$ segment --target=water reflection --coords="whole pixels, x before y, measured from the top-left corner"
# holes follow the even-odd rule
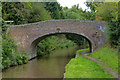
[[[3,75],[2,73],[3,78],[63,78],[63,76],[65,69],[65,65],[68,63],[71,58],[75,56],[75,52],[77,48],[73,47],[68,48],[60,49],[59,49],[52,52],[51,54],[43,56],[44,57],[37,58],[32,60],[27,64],[22,65],[14,67],[12,67],[3,71]]]

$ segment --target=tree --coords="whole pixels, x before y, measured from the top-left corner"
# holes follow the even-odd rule
[[[32,9],[31,10],[30,17],[27,18],[29,19],[28,22],[30,23],[37,22],[41,21],[50,20],[52,19],[50,13],[51,15],[51,13],[47,11],[44,7],[45,7],[45,5],[39,2],[33,2],[35,3],[31,3],[30,5]],[[34,16],[33,17],[33,15],[34,15]]]
[[[88,42],[88,40],[83,37],[79,35],[73,34],[66,34],[67,39],[71,40],[72,41],[78,45],[79,47],[84,48],[88,48],[90,46]]]
[[[97,2],[91,1],[93,2],[87,2],[85,3],[88,8],[90,8],[91,12],[90,10],[91,14],[90,15],[92,19],[90,20],[95,20],[96,18],[96,7],[97,7],[101,4],[103,3],[101,2]]]
[[[64,17],[62,7],[60,6],[61,5],[56,2],[47,2],[43,4],[45,4],[45,9],[49,11],[51,13],[51,17],[54,19],[63,19]]]
[[[85,10],[82,10],[82,8],[79,8],[79,5],[74,5],[74,7],[73,5],[71,9],[70,7],[70,9],[66,7],[64,8],[63,8],[65,19],[72,19],[85,20],[94,20],[93,13],[89,11]]]
[[[3,18],[5,20],[10,20],[14,21],[14,24],[23,24],[35,22],[47,20],[51,20],[52,19],[49,12],[44,8],[46,6],[44,5],[43,4],[38,2],[39,3],[34,2],[32,3],[28,2],[30,3],[16,2],[12,3],[14,2],[7,3],[9,2],[4,2],[2,7],[3,9],[2,8]]]
[[[97,12],[96,13],[98,21],[99,20],[107,22],[107,26],[108,24],[107,29],[108,40],[111,45],[111,46],[115,47],[119,47],[118,46],[120,42],[120,33],[119,35],[120,31],[120,23],[118,15],[118,2],[114,2],[108,3],[110,2],[105,2],[101,4],[99,5],[101,6],[96,7]]]
[[[16,2],[12,3],[14,2],[3,2],[2,5],[2,11],[3,19],[6,20],[10,20],[14,21],[14,24],[23,24],[28,22],[28,18],[30,15],[30,7],[26,4],[28,3]]]

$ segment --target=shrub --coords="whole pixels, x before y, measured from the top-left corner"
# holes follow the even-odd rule
[[[14,41],[14,40],[11,39],[6,36],[8,35],[3,34],[2,43],[3,47],[2,45],[2,58],[3,56],[2,63],[2,69],[9,68],[7,67],[18,65],[25,63],[29,62],[28,61],[28,58],[26,54],[27,54],[27,53],[23,51],[20,53],[19,54],[17,50],[17,46]]]

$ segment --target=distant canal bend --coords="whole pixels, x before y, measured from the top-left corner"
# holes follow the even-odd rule
[[[71,58],[75,57],[76,50],[79,48],[74,47],[70,47],[68,48],[58,49],[52,52],[51,54],[43,56],[44,57],[37,58],[32,60],[28,63],[23,65],[12,67],[3,71],[3,75],[2,73],[3,78],[62,78],[64,77],[64,73],[66,64],[70,61]]]

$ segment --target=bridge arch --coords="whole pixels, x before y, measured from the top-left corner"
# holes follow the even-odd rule
[[[34,38],[35,39],[31,42],[30,47],[32,51],[32,53],[35,53],[30,56],[37,56],[37,51],[36,53],[37,49],[37,44],[42,40],[50,36],[52,36],[58,34],[72,34],[79,35],[79,36],[84,38],[88,41],[89,45],[90,52],[93,52],[93,48],[92,44],[94,44],[92,40],[86,35],[83,34],[83,33],[69,32],[50,32],[52,33],[48,33],[41,35],[40,35]]]
[[[63,34],[61,33],[68,34],[70,33],[79,35],[87,39],[91,47],[89,48],[91,48],[91,52],[95,51],[95,50],[99,49],[103,46],[105,45],[105,36],[104,31],[105,27],[105,23],[100,21],[94,21],[82,20],[66,19],[68,20],[64,19],[66,20],[57,20],[43,21],[35,23],[26,24],[22,25],[15,25],[9,28],[10,30],[11,28],[11,37],[14,39],[18,46],[18,50],[21,51],[23,50],[27,52],[28,54],[29,52],[29,58],[32,58],[36,56],[35,54],[34,56],[35,49],[36,51],[36,46],[38,42],[46,37],[57,34]]]

